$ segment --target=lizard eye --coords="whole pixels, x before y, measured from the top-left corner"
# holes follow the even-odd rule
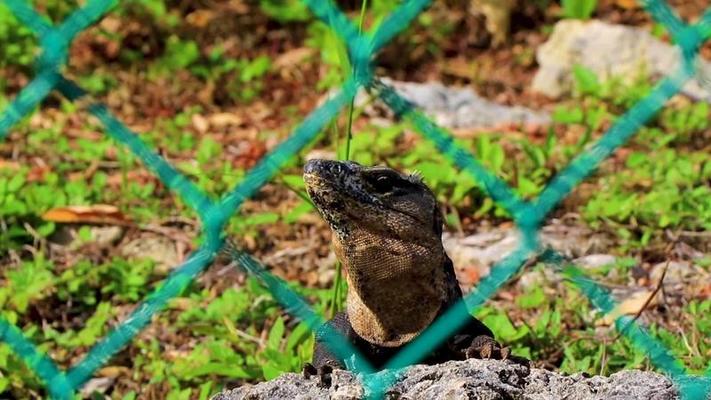
[[[392,177],[385,175],[380,175],[371,182],[372,185],[375,190],[380,193],[384,193],[392,190],[393,186],[393,181]]]

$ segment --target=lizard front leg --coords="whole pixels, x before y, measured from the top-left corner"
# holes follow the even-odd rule
[[[510,347],[503,346],[496,341],[492,336],[484,334],[475,336],[467,335],[460,335],[455,338],[455,346],[458,348],[462,358],[469,359],[471,358],[482,359],[507,360],[526,367],[531,367],[531,361],[523,357],[512,355]]]
[[[480,335],[473,338],[464,352],[466,358],[492,359],[505,360],[511,356],[510,348],[501,346],[495,339],[490,336],[484,335]]]
[[[331,374],[334,369],[344,369],[346,366],[331,353],[323,342],[318,341],[318,334],[317,336],[317,340],[314,346],[314,350],[313,363],[306,363],[303,368],[303,376],[308,379],[316,375],[319,379],[319,385],[325,387],[331,387]]]
[[[316,331],[316,340],[314,346],[313,358],[312,363],[305,363],[302,371],[305,378],[310,378],[313,376],[318,376],[320,385],[326,387],[331,387],[331,374],[334,369],[345,369],[344,363],[333,354],[329,350],[323,340],[323,331]],[[348,338],[349,325],[345,314],[341,313],[337,313],[334,318],[326,323],[330,328],[343,335]]]
[[[332,382],[331,375],[333,368],[329,365],[322,365],[318,368],[310,363],[306,363],[303,368],[302,373],[305,379],[309,379],[313,376],[317,376],[319,379],[319,385],[326,388],[330,387]]]

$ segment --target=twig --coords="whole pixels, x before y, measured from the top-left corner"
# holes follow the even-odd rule
[[[681,336],[684,344],[687,349],[691,354],[696,354],[697,356],[701,356],[700,355],[697,349],[693,348],[690,344],[686,335],[681,327],[677,327],[677,330]]]
[[[649,295],[647,299],[643,305],[635,315],[633,319],[627,323],[625,327],[621,329],[613,340],[613,342],[617,341],[621,336],[632,324],[638,320],[643,312],[649,305],[653,299],[658,293],[662,288],[664,279],[668,269],[671,259],[668,259],[665,265],[660,278],[653,292]]]
[[[189,245],[192,245],[192,241],[186,235],[182,234],[176,234],[176,231],[169,228],[152,224],[145,225],[141,225],[136,227],[141,231],[155,233],[177,242],[182,242]]]
[[[23,225],[24,227],[27,231],[32,236],[35,241],[33,248],[34,247],[38,246],[41,248],[45,248],[46,246],[46,242],[45,238],[36,231],[29,223],[25,222]]]
[[[679,236],[692,237],[711,237],[711,231],[703,231],[699,232],[693,231],[678,231]]]
[[[227,326],[228,330],[232,333],[256,344],[261,347],[263,347],[265,343],[261,338],[251,335],[237,328],[230,320],[225,317],[222,322]]]
[[[607,353],[608,341],[605,339],[602,340],[603,344],[603,350],[601,358],[601,363],[599,375],[604,375],[607,359]]]

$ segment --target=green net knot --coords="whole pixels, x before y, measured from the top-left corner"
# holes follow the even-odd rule
[[[69,44],[62,34],[56,30],[52,30],[43,36],[41,40],[41,46],[43,50],[35,62],[35,67],[36,71],[57,70],[67,62]]]
[[[209,252],[217,251],[222,245],[222,239],[220,235],[221,232],[227,219],[224,212],[220,206],[210,206],[205,212],[202,218],[204,225],[203,229],[207,234],[208,243],[207,244]]]
[[[353,78],[358,84],[365,87],[369,86],[373,79],[373,69],[371,63],[372,54],[370,41],[362,37],[360,37],[356,42],[352,49],[351,54],[350,54],[353,66]]]
[[[675,42],[680,48],[682,52],[683,61],[687,68],[693,68],[693,62],[703,41],[702,36],[696,26],[686,26],[679,30],[673,37]]]
[[[517,210],[515,217],[516,224],[523,230],[531,232],[537,231],[541,224],[543,219],[541,215],[528,209]]]

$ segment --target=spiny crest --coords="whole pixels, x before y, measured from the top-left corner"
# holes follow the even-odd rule
[[[422,173],[418,170],[414,170],[412,173],[407,176],[407,180],[413,183],[418,184],[424,184]]]

